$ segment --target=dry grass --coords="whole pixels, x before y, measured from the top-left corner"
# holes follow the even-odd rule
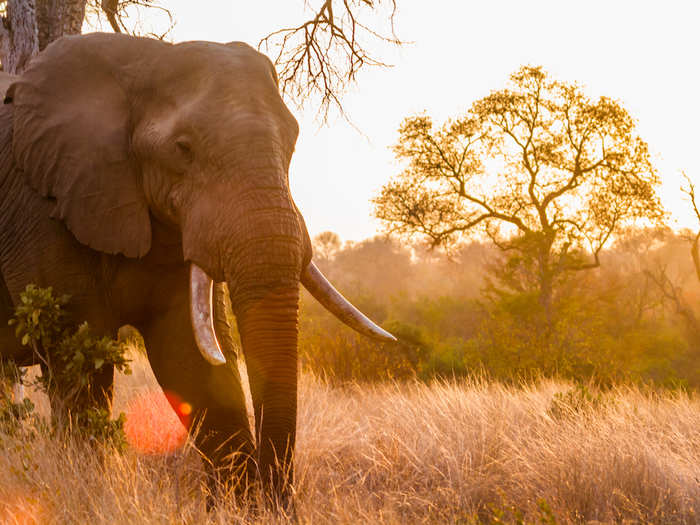
[[[477,380],[466,383],[333,387],[307,375],[301,379],[295,510],[300,523],[498,523],[613,522],[700,523],[700,399],[681,394],[658,394],[622,387],[593,398],[575,393],[556,396],[571,389],[569,384],[547,381],[520,387],[508,387]],[[99,453],[80,444],[63,442],[41,433],[30,441],[0,434],[0,523],[220,523],[285,522],[285,518],[236,507],[233,501],[223,502],[216,511],[207,514],[201,483],[201,462],[190,446],[169,455]],[[131,399],[144,399],[143,392],[153,388],[155,383],[141,360],[133,377],[119,378],[115,410],[125,410]],[[173,427],[173,419],[164,420],[157,397],[148,419],[159,419],[157,428]]]

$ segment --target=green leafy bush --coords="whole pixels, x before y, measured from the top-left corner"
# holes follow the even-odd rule
[[[75,423],[84,437],[91,441],[101,444],[107,444],[121,452],[125,451],[127,447],[127,442],[124,430],[124,425],[126,421],[126,417],[124,413],[120,413],[116,420],[112,420],[108,410],[101,408],[92,407],[77,413],[75,419]]]
[[[66,295],[55,296],[51,287],[45,289],[29,284],[21,295],[20,304],[16,307],[14,317],[8,323],[15,326],[15,334],[23,345],[31,347],[42,365],[42,374],[36,383],[51,399],[53,409],[62,408],[69,416],[67,428],[73,428],[90,439],[111,444],[122,450],[126,442],[123,430],[125,416],[121,413],[116,420],[110,420],[109,411],[104,406],[105,394],[98,380],[99,375],[111,377],[114,368],[126,374],[132,373],[125,355],[126,345],[106,337],[99,338],[92,334],[87,323],[83,322],[75,329],[66,310],[70,298]]]
[[[100,371],[103,367],[112,365],[118,370],[127,374],[131,372],[124,354],[124,346],[119,342],[106,337],[98,338],[91,333],[88,324],[84,321],[72,335],[65,331],[62,338],[54,346],[50,362],[51,372],[48,377],[42,376],[46,389],[50,388],[50,382],[54,381],[61,384],[72,384],[75,398],[81,389],[91,389],[91,382],[96,372]]]
[[[15,334],[24,346],[31,345],[37,352],[39,347],[50,348],[60,339],[67,328],[67,314],[65,308],[71,297],[67,295],[54,296],[52,287],[41,288],[29,283],[20,297],[20,303],[15,309],[14,317],[8,321],[8,325],[15,325]]]
[[[377,381],[410,378],[427,380],[479,374],[510,383],[530,378],[556,377],[603,387],[625,382],[675,388],[700,389],[700,283],[682,277],[695,274],[685,241],[676,235],[654,229],[622,236],[611,249],[601,252],[599,269],[556,277],[551,283],[551,295],[543,302],[531,258],[502,253],[475,242],[462,247],[449,260],[438,254],[378,237],[340,247],[338,239],[322,260],[323,270],[349,300],[372,319],[399,337],[398,344],[379,344],[357,335],[333,318],[307,295],[302,296],[300,315],[300,354],[303,366],[314,373],[339,380]],[[568,250],[565,263],[581,255]]]
[[[343,381],[375,381],[412,378],[426,380],[467,376],[476,373],[507,382],[540,377],[556,377],[606,386],[622,382],[647,383],[674,388],[692,388],[700,386],[697,352],[681,328],[667,317],[653,316],[631,319],[618,290],[603,299],[575,290],[558,298],[548,319],[536,294],[529,292],[503,292],[486,296],[481,300],[400,295],[386,301],[383,310],[387,318],[374,318],[400,339],[396,344],[380,344],[352,332],[308,299],[302,301],[300,320],[300,353],[303,366],[317,374]],[[353,300],[362,309],[361,301]]]

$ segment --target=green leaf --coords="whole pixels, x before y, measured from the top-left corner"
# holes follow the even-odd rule
[[[24,335],[21,340],[21,344],[24,346],[28,345],[30,338],[29,334],[24,334]]]
[[[101,368],[101,367],[104,363],[104,359],[102,358],[96,358],[94,364],[94,368],[97,369]]]

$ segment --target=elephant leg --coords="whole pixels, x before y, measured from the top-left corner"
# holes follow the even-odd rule
[[[105,364],[92,378],[90,390],[85,389],[75,395],[75,384],[69,383],[57,382],[51,378],[49,385],[48,394],[51,409],[53,422],[60,427],[65,426],[71,414],[75,415],[88,408],[94,408],[111,411],[113,395],[114,366]],[[40,365],[43,377],[48,377],[50,372],[45,363],[41,361]]]
[[[32,365],[34,357],[28,346],[22,346],[15,334],[14,327],[8,325],[8,322],[14,314],[14,305],[2,274],[0,272],[0,361],[5,360],[9,360],[20,366]]]
[[[105,336],[114,337],[119,326],[118,318],[106,294],[106,283],[101,266],[101,255],[78,243],[62,223],[48,217],[52,204],[32,193],[19,178],[14,181],[19,197],[15,200],[24,204],[26,220],[0,224],[4,238],[13,240],[0,246],[0,325],[7,326],[6,318],[13,313],[13,304],[19,304],[21,296],[30,282],[42,288],[53,287],[55,297],[67,293],[71,298],[66,308],[70,330],[74,332],[83,321],[88,323],[91,333],[98,337]],[[84,388],[73,398],[78,389],[79,376],[56,382],[56,369],[50,381],[48,391],[55,419],[65,421],[69,411],[75,412],[87,406],[110,407],[112,395],[113,367],[104,365],[88,389]],[[51,349],[46,349],[49,355],[36,355],[26,346],[12,347],[9,343],[14,334],[0,326],[0,351],[21,365],[43,363],[42,372],[47,379],[51,362]]]
[[[14,307],[8,289],[0,272],[0,400],[5,393],[12,391],[11,397],[14,403],[21,402],[22,392],[22,386],[18,382],[20,378],[9,374],[5,365],[10,363],[22,365],[23,364],[28,364],[27,359],[31,360],[31,354],[26,347],[23,348],[14,334],[13,328],[7,325],[14,312]]]
[[[188,418],[190,427],[194,427],[196,445],[209,461],[210,481],[231,481],[235,483],[234,490],[239,494],[244,492],[254,476],[253,459],[254,447],[239,373],[235,361],[221,366],[213,366],[206,362],[199,352],[191,329],[188,294],[186,290],[175,300],[170,302],[169,308],[139,329],[143,335],[150,363],[155,376],[176,412],[180,415],[182,403],[186,403],[192,417]]]
[[[74,374],[65,374],[51,358],[52,354],[50,350],[45,357],[38,359],[43,376],[48,379],[48,394],[52,411],[52,419],[60,425],[65,424],[71,414],[75,415],[85,410],[94,408],[111,412],[113,396],[114,366],[110,364],[104,364],[90,376],[90,384],[79,389],[77,383],[81,378]],[[117,324],[113,312],[103,302],[98,294],[83,294],[73,297],[68,306],[71,316],[70,330],[75,331],[81,322],[87,322],[93,337],[98,338],[105,337],[114,338],[117,332],[116,328]]]

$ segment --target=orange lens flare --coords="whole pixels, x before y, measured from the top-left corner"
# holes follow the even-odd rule
[[[145,392],[138,395],[129,402],[126,412],[126,420],[124,428],[127,440],[130,446],[142,454],[165,455],[173,453],[184,445],[187,437],[187,429],[191,421],[192,406],[173,392],[162,393],[154,390]]]

